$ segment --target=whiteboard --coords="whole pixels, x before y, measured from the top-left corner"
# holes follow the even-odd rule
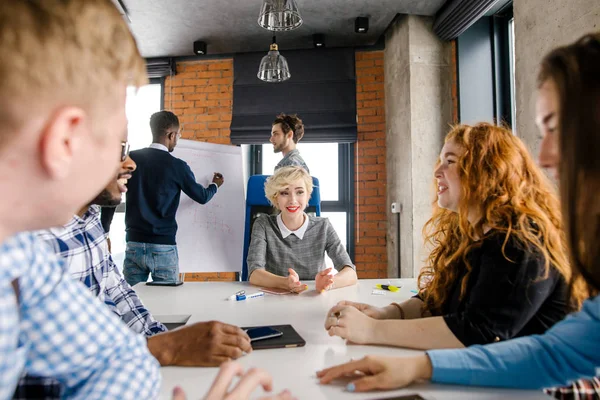
[[[224,175],[224,183],[215,195],[207,204],[201,205],[195,202],[182,192],[180,203],[176,216],[178,230],[176,239],[178,248],[180,272],[240,272],[242,267],[245,214],[244,183],[243,178],[242,152],[239,146],[222,145],[186,140],[179,140],[177,146],[171,154],[187,162],[194,174],[197,182],[207,187],[212,181],[214,171]]]

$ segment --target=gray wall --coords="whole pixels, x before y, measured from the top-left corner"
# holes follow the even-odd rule
[[[388,277],[412,277],[418,274],[426,254],[423,247],[422,227],[431,215],[431,204],[433,197],[433,168],[452,118],[451,83],[451,44],[440,41],[432,31],[433,18],[416,16],[401,16],[387,32],[384,62],[385,73],[387,184],[388,226],[387,238],[388,260]],[[392,214],[389,207],[393,201],[402,205],[403,210],[400,216],[400,236],[398,236],[398,214]],[[398,261],[402,269],[399,275]]]
[[[545,54],[554,47],[570,43],[586,33],[600,30],[600,0],[516,0],[513,6],[515,22],[515,40],[516,44],[515,53],[516,91],[516,119],[517,135],[523,139],[533,153],[537,155],[539,148],[539,142],[535,120],[536,78],[539,63]]]
[[[493,50],[490,35],[491,26],[489,17],[483,17],[457,38],[458,61],[458,76],[459,114],[461,123],[472,124],[484,121],[494,123],[494,75],[492,62],[493,58]]]

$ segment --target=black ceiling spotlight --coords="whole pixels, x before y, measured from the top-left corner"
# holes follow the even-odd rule
[[[369,18],[367,17],[357,17],[355,20],[355,32],[358,33],[367,33],[369,28]]]
[[[207,54],[207,46],[206,42],[198,40],[199,41],[195,41],[193,45],[194,51],[195,54],[199,55],[203,55]]]
[[[322,34],[313,34],[313,43],[315,48],[321,48],[325,47],[324,35]]]

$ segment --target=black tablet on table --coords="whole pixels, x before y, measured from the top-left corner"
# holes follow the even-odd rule
[[[305,346],[306,342],[295,330],[291,325],[270,325],[269,327],[279,331],[283,333],[282,336],[261,340],[251,342],[252,348],[254,350],[299,347]],[[256,327],[243,327],[240,329],[246,330],[252,328],[258,328]]]

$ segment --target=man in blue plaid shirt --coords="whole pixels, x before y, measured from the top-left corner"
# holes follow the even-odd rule
[[[132,330],[147,337],[150,351],[162,365],[217,366],[223,361],[240,357],[243,353],[252,351],[248,335],[238,327],[218,322],[197,323],[168,333],[166,327],[154,319],[115,265],[108,250],[107,235],[102,226],[100,216],[100,206],[115,206],[120,203],[122,194],[127,191],[127,181],[135,171],[136,165],[128,155],[129,145],[124,141],[121,153],[121,166],[116,176],[98,196],[92,201],[92,205],[84,207],[65,226],[37,232],[37,236],[49,244],[64,261],[64,268],[74,278],[80,281]],[[22,378],[13,399],[42,398],[50,399],[60,397],[63,388],[56,380],[27,376]]]
[[[0,146],[0,291],[0,400],[13,396],[17,381],[24,372],[37,376],[56,379],[63,387],[62,396],[77,399],[151,399],[157,396],[160,384],[159,365],[149,351],[143,337],[132,332],[82,285],[71,278],[64,269],[61,261],[45,243],[31,234],[18,232],[62,225],[108,181],[118,166],[118,152],[126,133],[125,97],[128,84],[139,86],[146,82],[145,65],[127,25],[110,0],[30,0],[0,2]]]

